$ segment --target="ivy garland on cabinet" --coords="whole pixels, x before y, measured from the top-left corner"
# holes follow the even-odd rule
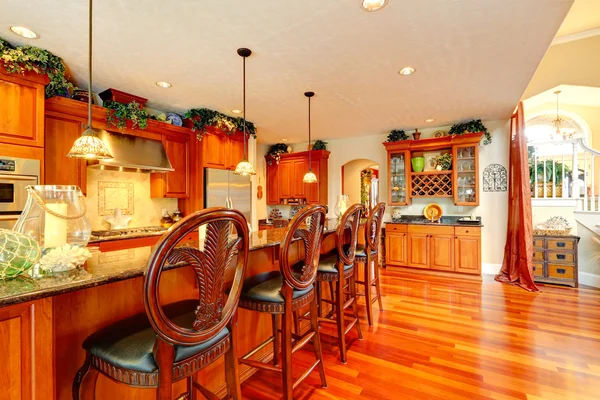
[[[234,118],[213,110],[206,108],[201,108],[199,109],[191,109],[186,112],[185,117],[191,120],[193,124],[192,130],[196,131],[198,140],[202,140],[203,135],[206,133],[206,127],[213,126],[228,135],[232,135],[239,131],[244,132],[244,119],[241,117]],[[245,122],[247,134],[256,139],[256,128],[252,122],[246,120]]]
[[[148,124],[148,119],[150,118],[150,114],[148,113],[135,101],[125,104],[114,101],[107,100],[102,104],[107,108],[106,119],[108,126],[113,125],[120,129],[124,129],[127,125],[127,121],[131,121],[131,129],[146,129]]]
[[[483,132],[484,136],[482,144],[485,145],[491,144],[492,140],[491,135],[480,119],[476,119],[478,120],[473,120],[463,123],[456,124],[452,126],[449,132],[449,135],[461,135],[469,133],[476,133]]]

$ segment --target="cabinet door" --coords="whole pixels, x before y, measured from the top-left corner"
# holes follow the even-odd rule
[[[471,145],[469,146],[455,146],[453,149],[453,160],[454,194],[453,192],[455,205],[468,206],[479,206],[478,152],[478,145]]]
[[[54,399],[54,372],[53,347],[52,298],[46,298],[34,302],[24,303],[6,307],[0,309],[0,334],[2,338],[0,342],[0,382],[2,382],[2,399],[12,400],[33,399]]]
[[[406,151],[400,151],[392,153],[388,153],[388,174],[389,178],[388,185],[389,190],[388,201],[390,206],[398,206],[410,204],[409,190],[410,188],[410,173],[411,169],[409,164],[410,158],[410,152]]]
[[[281,198],[288,198],[293,197],[292,195],[294,188],[294,167],[291,161],[281,161],[279,165],[279,186],[280,190],[279,194]]]
[[[388,233],[386,237],[386,264],[395,265],[400,265],[405,266],[407,263],[407,233]]]
[[[44,165],[45,169],[45,184],[50,185],[75,185],[79,186],[84,194],[86,194],[87,184],[87,174],[86,161],[80,159],[68,158],[67,155],[76,139],[80,136],[84,129],[83,125],[85,121],[76,118],[48,115],[45,120],[46,131],[45,134],[45,148],[46,148]]]
[[[241,137],[231,136],[227,138],[228,140],[228,146],[229,150],[227,155],[228,159],[229,169],[234,170],[239,162],[244,158],[244,142]]]
[[[205,134],[202,139],[203,144],[203,163],[206,168],[228,169],[229,165],[226,154],[228,145],[228,141],[224,134],[210,133],[212,134]]]
[[[163,142],[167,155],[175,171],[171,172],[165,174],[165,191],[163,197],[180,198],[188,197],[189,193],[189,137],[163,136]]]
[[[304,190],[304,184],[303,180],[304,176],[308,171],[308,160],[303,159],[301,160],[297,160],[293,161],[293,177],[294,175],[293,182],[294,182],[293,187],[293,197],[306,197],[306,194]]]
[[[452,235],[430,235],[430,269],[452,271],[454,262],[453,256],[454,244],[454,239]]]
[[[271,165],[267,165],[266,187],[267,199],[267,204],[272,205],[279,204],[280,200],[279,189],[279,165],[273,161]]]
[[[407,237],[407,245],[408,265],[412,267],[425,269],[429,268],[428,253],[429,252],[428,247],[428,235],[423,233],[409,233]],[[389,251],[387,247],[385,251]]]
[[[455,271],[464,273],[479,274],[481,273],[481,239],[477,236],[456,236],[455,241]]]
[[[44,85],[25,79],[18,74],[6,74],[0,73],[0,142],[39,147],[44,147]],[[0,70],[5,70],[1,65]]]
[[[304,183],[304,191],[306,198],[308,204],[321,204],[320,193],[320,186],[322,178],[319,169],[319,161],[312,160],[311,163],[313,173],[317,176],[317,182],[313,183]]]

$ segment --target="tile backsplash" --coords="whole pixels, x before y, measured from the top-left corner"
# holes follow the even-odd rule
[[[102,219],[106,215],[112,215],[115,207],[120,207],[124,215],[128,215],[132,217],[128,227],[154,226],[159,225],[161,214],[161,209],[166,208],[171,214],[177,207],[177,199],[150,198],[150,174],[101,170],[88,168],[87,173],[87,216],[92,226],[92,230],[99,230],[110,229],[110,225]]]

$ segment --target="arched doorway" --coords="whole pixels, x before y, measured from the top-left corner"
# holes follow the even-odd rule
[[[358,203],[362,204],[370,209],[379,201],[379,163],[368,159],[355,159],[341,166],[342,186],[342,194],[349,195],[350,204]]]

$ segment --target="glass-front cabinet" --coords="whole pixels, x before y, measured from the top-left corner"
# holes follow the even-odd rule
[[[478,145],[467,145],[463,146],[455,146],[453,149],[453,164],[455,188],[454,193],[454,204],[461,206],[475,206],[479,205],[478,169]]]
[[[410,169],[407,165],[407,162],[410,158],[410,151],[399,151],[395,152],[390,152],[388,157],[389,183],[389,204],[392,206],[410,205],[410,199],[408,195],[409,191],[409,177]]]

